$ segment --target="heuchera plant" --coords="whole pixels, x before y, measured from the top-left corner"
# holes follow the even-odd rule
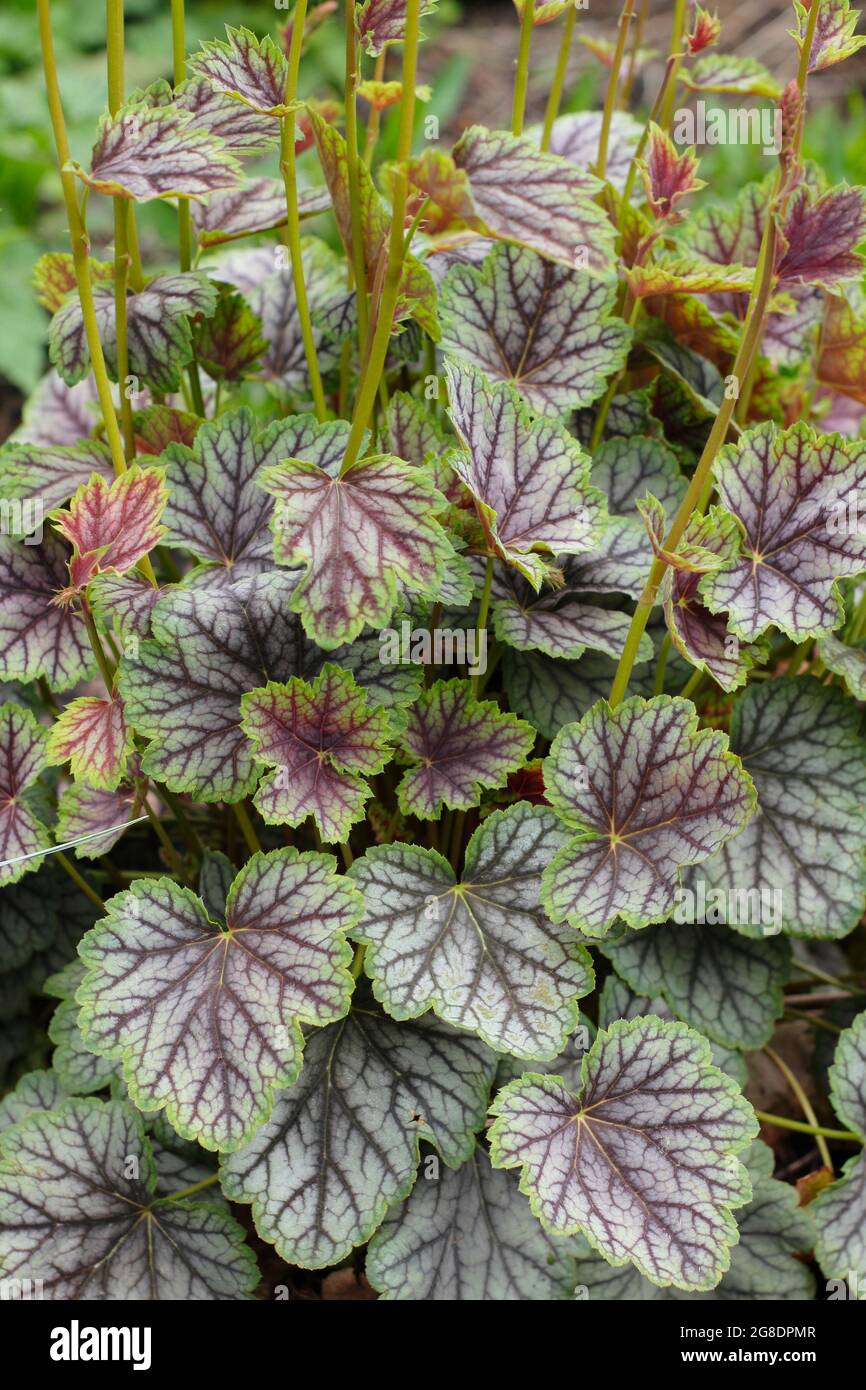
[[[239,1300],[316,1286],[306,1271],[348,1266],[384,1299],[804,1298],[866,1278],[866,1035],[861,918],[866,904],[866,539],[856,504],[866,485],[866,313],[859,290],[865,190],[828,183],[801,155],[807,97],[823,71],[864,44],[846,0],[793,6],[790,81],[783,91],[754,59],[722,56],[716,16],[678,3],[664,78],[645,124],[623,110],[641,54],[629,0],[611,45],[594,44],[610,70],[603,112],[559,115],[581,5],[522,0],[511,128],[471,127],[448,149],[417,102],[421,0],[296,6],[278,38],[238,28],[186,54],[183,0],[173,0],[173,80],[125,91],[122,0],[108,2],[108,103],[86,165],[70,158],[47,0],[37,0],[45,79],[71,242],[35,267],[53,365],[1,455],[0,1034],[6,1096],[0,1105],[0,1278],[41,1281],[46,1298]],[[714,94],[769,101],[775,140],[766,177],[720,207],[681,131],[689,100]],[[346,49],[344,102],[298,98],[306,36],[321,22]],[[542,128],[524,125],[534,25],[561,24],[562,43]],[[179,264],[142,264],[135,212],[157,198],[177,211]],[[109,199],[114,249],[95,255],[85,218]],[[380,112],[396,105],[394,158],[379,158]]]

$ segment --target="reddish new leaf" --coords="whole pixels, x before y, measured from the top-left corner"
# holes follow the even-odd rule
[[[198,198],[235,184],[241,176],[240,165],[226,150],[222,141],[205,130],[195,128],[193,115],[177,107],[149,108],[131,104],[112,116],[102,116],[89,172],[73,162],[72,169],[90,187],[103,194],[144,202],[159,198]]]
[[[816,198],[805,187],[795,195],[786,220],[777,268],[780,284],[806,284],[832,290],[842,281],[861,275],[864,262],[854,249],[866,236],[866,205],[863,188],[850,188],[844,184]]]
[[[327,663],[311,685],[297,677],[282,685],[274,682],[245,694],[241,701],[241,726],[254,745],[256,760],[276,769],[262,781],[254,801],[267,823],[298,825],[312,814],[325,843],[346,841],[352,825],[362,817],[371,792],[365,778],[383,770],[387,760],[389,724],[385,711],[369,706],[367,696],[348,671]]]
[[[69,763],[72,776],[93,788],[115,791],[124,773],[132,746],[132,732],[125,724],[123,702],[115,695],[109,698],[82,697],[71,702],[64,710],[49,732],[47,747],[47,760],[53,764]]]
[[[297,108],[298,103],[286,103],[285,97],[288,74],[288,63],[282,51],[269,35],[260,40],[249,29],[226,25],[227,40],[212,40],[188,61],[191,72],[205,79],[218,91],[264,115],[279,119]]]
[[[533,727],[510,713],[502,713],[494,701],[477,701],[472,695],[468,681],[437,681],[409,708],[406,726],[400,739],[403,750],[413,765],[400,782],[397,795],[401,810],[424,819],[437,819],[443,806],[464,810],[479,804],[482,789],[504,786],[508,774],[520,769],[536,740]]]
[[[808,73],[813,73],[843,60],[858,51],[866,42],[866,38],[855,35],[859,12],[851,10],[849,0],[812,0],[819,8],[814,37],[809,57]],[[798,48],[802,54],[810,19],[810,6],[794,0],[797,22],[795,29],[788,31],[795,40]]]
[[[144,469],[134,466],[110,483],[97,473],[74,494],[68,508],[55,514],[55,523],[60,533],[73,545],[74,553],[70,568],[75,586],[84,586],[96,572],[122,573],[134,567],[159,541],[164,531],[158,522],[168,497],[163,471],[159,469]]]
[[[398,580],[414,591],[430,592],[443,577],[445,566],[453,552],[446,535],[433,516],[447,504],[423,474],[391,456],[366,458],[341,476],[332,477],[315,463],[294,459],[260,473],[260,485],[278,499],[274,517],[275,555],[281,565],[304,565],[305,573],[292,594],[291,607],[301,615],[305,630],[325,651],[356,638],[366,623],[378,627],[389,619],[396,601]]]
[[[679,152],[670,137],[654,123],[650,122],[646,154],[640,165],[650,207],[657,218],[670,222],[680,221],[682,215],[675,207],[684,197],[706,186],[704,181],[695,177],[699,161],[692,148]]]
[[[402,41],[405,36],[406,14],[407,7],[406,0],[365,0],[358,11],[356,6],[358,34],[366,52],[371,56],[378,56],[386,45]],[[435,10],[437,0],[422,0],[419,12],[423,15]]]

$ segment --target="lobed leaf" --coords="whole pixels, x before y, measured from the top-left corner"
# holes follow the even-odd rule
[[[380,1226],[390,1205],[407,1196],[415,1181],[421,1139],[435,1144],[448,1167],[457,1167],[473,1154],[475,1132],[481,1128],[496,1060],[483,1043],[434,1019],[398,1024],[365,1007],[310,1037],[301,1079],[279,1097],[271,1119],[245,1148],[222,1159],[222,1186],[230,1200],[251,1203],[253,1220],[261,1237],[273,1243],[282,1258],[306,1268],[322,1268],[341,1261]]]
[[[90,172],[73,162],[71,170],[96,192],[141,203],[160,198],[198,198],[235,184],[241,176],[240,166],[219,138],[206,129],[197,128],[192,113],[175,106],[150,109],[131,102],[114,114],[100,117],[98,136],[92,152]]]
[[[698,730],[695,708],[689,701],[661,695],[650,700],[634,696],[613,710],[602,700],[579,722],[560,730],[544,763],[546,797],[575,834],[569,844],[557,853],[545,871],[542,890],[545,907],[554,921],[567,921],[590,936],[603,936],[618,916],[634,929],[665,920],[674,906],[681,867],[708,859],[726,840],[739,833],[755,811],[755,790],[739,759],[729,753],[727,736],[715,730]]]
[[[395,606],[398,580],[411,590],[429,594],[443,577],[444,565],[453,552],[446,535],[431,514],[446,504],[423,473],[388,455],[367,458],[334,478],[315,462],[296,458],[262,471],[259,482],[277,500],[274,515],[275,557],[280,564],[305,567],[291,598],[292,610],[300,614],[306,633],[327,651],[355,638],[366,624],[379,627],[388,620]]]
[[[141,880],[109,901],[106,916],[83,940],[78,950],[89,971],[77,994],[84,1044],[99,1054],[120,1060],[132,1100],[145,1111],[161,1109],[178,1133],[210,1149],[235,1150],[248,1141],[271,1113],[275,1088],[291,1085],[300,1072],[303,1049],[302,1024],[328,1024],[345,1014],[351,993],[350,950],[342,933],[359,919],[362,903],[354,887],[336,876],[333,857],[286,848],[253,856],[234,880],[227,899],[225,927],[211,919],[199,897],[168,879]]]
[[[33,1114],[3,1133],[0,1172],[0,1257],[6,1277],[22,1276],[41,1279],[46,1297],[59,1300],[239,1300],[249,1297],[258,1280],[258,1271],[240,1226],[219,1206],[185,1200],[156,1203],[156,1175],[152,1150],[139,1115],[129,1105],[92,1099],[69,1099],[59,1110]],[[130,1177],[130,1157],[136,1158],[138,1177]]]
[[[616,287],[542,259],[519,247],[503,244],[494,247],[479,270],[467,264],[452,267],[440,292],[444,350],[479,367],[489,380],[511,382],[536,414],[559,416],[571,408],[586,406],[602,394],[608,379],[625,363],[631,336],[625,324],[611,315]]]
[[[485,1152],[477,1147],[472,1157],[456,1171],[446,1169],[436,1180],[419,1180],[406,1202],[393,1208],[370,1243],[365,1262],[366,1275],[385,1301],[546,1301],[567,1299],[575,1286],[574,1267],[568,1248],[548,1237],[521,1198],[512,1175],[493,1168]]]
[[[475,125],[464,131],[453,151],[455,164],[468,175],[476,215],[475,228],[482,233],[526,246],[549,259],[609,276],[614,261],[613,244],[614,229],[605,214],[592,199],[600,187],[599,180],[559,155],[541,152],[531,136],[517,136]]]
[[[403,813],[434,820],[441,815],[442,807],[465,810],[480,803],[482,789],[503,786],[509,773],[520,769],[534,744],[535,730],[512,714],[501,712],[494,701],[476,701],[468,682],[457,679],[436,682],[423,692],[407,712],[406,724],[400,735],[401,747],[411,765],[397,787],[398,802]]]
[[[864,803],[866,799],[866,756],[859,734],[858,711],[836,690],[822,688],[812,679],[751,685],[735,701],[730,727],[731,745],[754,780],[758,795],[758,812],[737,840],[701,866],[699,875],[708,890],[721,890],[715,901],[722,921],[727,920],[745,935],[762,933],[752,903],[772,905],[774,918],[792,935],[821,938],[843,937],[853,929],[863,912],[866,895]]]
[[[749,1201],[751,1190],[747,1172],[735,1156],[757,1133],[757,1120],[736,1084],[711,1064],[708,1042],[683,1024],[645,1017],[615,1023],[600,1033],[583,1063],[581,1094],[573,1096],[558,1078],[529,1074],[503,1088],[491,1108],[497,1117],[490,1133],[492,1162],[497,1167],[522,1169],[521,1190],[528,1195],[532,1209],[549,1231],[561,1234],[582,1233],[613,1266],[630,1262],[654,1283],[698,1291],[713,1288],[728,1267],[737,1232],[731,1211]]]
[[[568,838],[551,810],[520,802],[485,819],[468,842],[461,881],[440,853],[412,844],[375,846],[353,865],[350,876],[364,894],[365,913],[351,935],[366,946],[365,967],[377,997],[394,1019],[416,1018],[431,1009],[446,1022],[477,1033],[489,1046],[526,1059],[549,1058],[559,1053],[578,1022],[577,1000],[593,988],[594,978],[589,954],[570,931],[550,925],[540,902],[541,870],[549,858]]]
[[[531,417],[516,390],[505,382],[489,384],[481,371],[458,359],[448,358],[446,364],[451,419],[466,448],[449,456],[453,469],[480,505],[500,555],[524,574],[537,590],[551,564],[539,551],[552,555],[588,551],[600,537],[605,516],[604,499],[589,483],[589,458],[560,423]]]
[[[384,710],[369,706],[366,695],[349,672],[327,662],[311,685],[297,677],[282,685],[274,682],[244,694],[241,700],[241,726],[253,744],[256,760],[276,770],[262,780],[254,802],[267,823],[297,825],[312,815],[325,843],[347,842],[352,824],[363,818],[364,807],[371,794],[366,778],[384,770],[388,755],[389,718]]]
[[[842,439],[839,435],[822,435],[802,422],[782,431],[768,421],[745,432],[737,443],[722,450],[714,473],[720,502],[739,519],[744,536],[739,557],[702,580],[698,592],[712,612],[727,611],[729,628],[744,640],[754,640],[774,624],[795,641],[832,630],[842,621],[843,611],[836,580],[866,568],[866,537],[849,524],[847,508],[866,478],[866,445]]]

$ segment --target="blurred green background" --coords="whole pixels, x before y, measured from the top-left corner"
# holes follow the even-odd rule
[[[0,287],[0,438],[13,425],[22,393],[29,393],[44,370],[47,316],[34,299],[30,279],[35,260],[46,250],[67,249],[65,222],[45,105],[34,0],[2,0],[0,7],[0,254],[4,271]],[[418,116],[439,115],[443,142],[469,119],[507,125],[510,112],[510,87],[517,47],[517,26],[511,0],[441,0],[437,14],[426,19],[421,78],[432,86],[432,98]],[[97,119],[105,106],[104,0],[54,0],[52,10],[63,97],[74,157],[87,162]],[[830,182],[866,183],[866,100],[858,86],[864,68],[851,69],[846,91],[814,104],[807,128],[806,153],[822,163]],[[126,91],[171,74],[170,0],[126,0]],[[288,16],[267,0],[187,0],[187,48],[192,52],[203,39],[222,35],[224,23],[245,24],[259,33],[276,33]],[[302,92],[324,97],[341,95],[344,54],[342,23],[335,18],[312,34],[302,66]],[[703,149],[701,171],[714,197],[732,196],[745,182],[766,175],[767,162],[754,147]],[[152,203],[139,216],[145,263],[150,271],[174,262],[175,220],[172,208]],[[565,111],[599,106],[607,73],[588,51],[575,44]],[[536,30],[528,111],[530,120],[541,116],[559,41],[558,24]],[[111,241],[109,199],[91,198],[88,225],[97,254]],[[586,21],[596,32],[613,37],[617,5],[611,4],[605,11],[590,9]],[[643,112],[653,95],[660,64],[647,69],[647,88],[636,86],[637,108]],[[380,155],[388,157],[396,136],[396,111],[385,113]],[[785,81],[794,67],[793,47],[788,39],[779,48],[779,76]],[[663,4],[653,4],[661,35],[670,27]],[[312,153],[302,162],[302,174],[317,177]],[[263,161],[262,172],[276,174],[275,158]]]

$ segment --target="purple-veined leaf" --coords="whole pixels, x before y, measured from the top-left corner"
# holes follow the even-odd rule
[[[243,106],[239,102],[220,90],[204,77],[185,80],[174,90],[166,79],[160,79],[142,91],[133,93],[129,102],[155,108],[174,107],[191,115],[190,129],[205,131],[221,139],[227,153],[238,157],[265,153],[279,139],[279,128],[273,119]]]
[[[694,706],[688,701],[661,695],[649,701],[637,696],[612,709],[602,700],[580,721],[560,730],[544,763],[546,797],[574,832],[574,839],[553,858],[543,878],[543,902],[553,921],[567,921],[590,936],[603,936],[618,916],[634,929],[665,920],[673,909],[683,866],[700,863],[741,831],[755,810],[755,789],[739,758],[729,752],[726,734],[698,727]]]
[[[857,277],[862,273],[864,262],[855,249],[866,236],[866,190],[842,184],[816,197],[807,186],[799,190],[792,199],[779,249],[776,268],[780,286],[794,284],[811,285],[831,291],[836,290],[841,281]]]
[[[70,388],[52,368],[41,380],[23,407],[22,422],[11,438],[16,442],[24,442],[45,447],[52,446],[70,446],[89,437],[97,425],[99,417],[98,394],[92,376]]]
[[[746,1169],[734,1158],[757,1133],[757,1120],[735,1082],[713,1066],[708,1041],[684,1025],[646,1017],[616,1023],[600,1033],[583,1062],[581,1094],[572,1094],[558,1078],[530,1074],[509,1084],[494,1101],[496,1120],[490,1133],[494,1166],[522,1168],[521,1187],[542,1224],[558,1234],[583,1234],[612,1265],[631,1263],[654,1283],[692,1290],[712,1289],[728,1267],[737,1229],[731,1211],[749,1201],[751,1188]]]
[[[365,804],[371,794],[366,778],[384,770],[388,754],[389,719],[384,710],[369,706],[366,695],[349,672],[327,662],[311,685],[298,677],[285,684],[272,683],[244,694],[241,701],[241,722],[259,762],[276,769],[262,781],[254,802],[267,823],[298,825],[312,814],[325,843],[346,842],[352,825],[363,817]]]
[[[192,114],[175,106],[150,109],[132,103],[120,109],[114,116],[104,115],[100,118],[98,137],[92,152],[90,172],[73,162],[70,167],[95,192],[143,203],[154,199],[179,197],[198,198],[238,183],[242,168],[226,149],[222,141],[204,129],[196,128]]]
[[[431,514],[445,508],[445,500],[420,471],[388,455],[365,459],[335,478],[314,462],[295,458],[259,473],[260,485],[277,499],[274,516],[275,556],[280,564],[304,567],[304,573],[292,595],[291,609],[300,615],[308,636],[327,651],[354,639],[366,624],[379,627],[389,619],[396,602],[398,580],[411,590],[427,594],[443,577],[445,565],[453,551],[444,531]]]
[[[98,575],[90,582],[89,599],[98,618],[109,631],[115,631],[119,636],[122,644],[132,644],[135,637],[144,637],[150,635],[151,617],[155,604],[170,591],[170,586],[155,588],[138,571],[122,576],[112,574]]]
[[[43,992],[61,1001],[55,1009],[48,1027],[49,1037],[55,1048],[52,1058],[52,1068],[59,1078],[63,1089],[67,1094],[80,1096],[103,1090],[118,1076],[118,1068],[114,1062],[89,1051],[83,1044],[78,1020],[79,1008],[74,996],[86,973],[84,962],[77,958],[44,982]]]
[[[18,1080],[14,1090],[9,1092],[0,1103],[0,1132],[14,1124],[18,1124],[32,1113],[58,1109],[68,1096],[55,1073],[51,1069],[28,1072]]]
[[[78,614],[54,603],[54,598],[68,583],[68,551],[54,532],[47,532],[39,545],[31,545],[0,534],[0,679],[29,681],[44,677],[55,692],[68,689],[93,670],[94,662],[84,626]]]
[[[349,259],[353,254],[353,238],[346,141],[336,128],[312,110],[310,116],[320,161],[330,194],[338,229]],[[378,286],[377,275],[390,235],[391,216],[364,163],[359,166],[359,197],[364,257],[368,288],[371,292]],[[403,259],[399,292],[394,311],[395,324],[412,317],[435,341],[440,336],[436,313],[436,287],[430,272],[414,256],[406,254]]]
[[[731,1251],[730,1267],[713,1290],[699,1295],[653,1285],[631,1266],[613,1267],[587,1245],[585,1253],[577,1252],[577,1283],[585,1287],[591,1300],[632,1301],[745,1301],[812,1300],[815,1296],[815,1280],[806,1261],[815,1243],[815,1230],[811,1207],[799,1207],[797,1190],[788,1183],[773,1179],[774,1153],[757,1139],[740,1155],[752,1185],[752,1199],[735,1214],[740,1238]]]
[[[663,578],[660,593],[669,633],[676,647],[693,666],[709,673],[724,690],[731,691],[743,684],[749,671],[763,652],[761,647],[743,645],[735,634],[729,630],[725,615],[711,612],[701,600],[699,589],[703,574],[732,560],[739,552],[739,534],[735,519],[721,508],[711,508],[706,516],[693,516],[687,526],[680,543],[677,559],[688,558],[693,552],[699,557],[692,568],[677,563],[668,567]]]
[[[34,852],[50,844],[48,832],[29,805],[26,794],[46,765],[45,741],[47,732],[27,709],[11,703],[0,705],[0,862],[0,885],[9,885],[25,873],[40,868],[43,861],[38,858],[17,863],[6,862]]]
[[[818,640],[818,654],[825,667],[830,671],[843,678],[851,694],[858,700],[866,700],[866,650],[861,646],[850,646],[828,634]]]
[[[127,301],[129,373],[145,381],[156,391],[171,392],[179,387],[181,370],[192,358],[192,319],[213,314],[217,303],[217,288],[200,272],[156,276],[140,293],[129,296]],[[90,371],[90,359],[80,302],[73,296],[54,317],[49,328],[49,347],[51,360],[64,381],[70,385],[82,380]],[[113,375],[117,372],[115,309],[113,290],[98,290],[94,296],[96,316],[107,364]]]
[[[211,247],[283,226],[287,219],[285,186],[281,180],[260,176],[215,193],[207,199],[193,205],[192,213],[200,247]],[[330,194],[321,188],[299,189],[298,208],[301,218],[310,217],[330,208]],[[256,248],[266,253],[274,267],[276,247]]]
[[[476,701],[466,680],[435,681],[408,710],[406,725],[400,736],[401,747],[411,764],[398,786],[398,803],[405,814],[413,814],[423,819],[437,819],[444,805],[452,809],[466,809],[479,804],[482,789],[503,786],[509,774],[522,766],[532,747],[536,731],[512,714],[501,712],[494,701]]]
[[[608,378],[624,365],[631,339],[630,329],[611,314],[616,287],[542,258],[529,251],[506,244],[495,246],[481,268],[454,266],[439,293],[443,329],[442,349],[478,366],[490,380],[511,382],[537,414],[558,416],[573,408],[586,406],[603,394]]]
[[[407,0],[365,0],[361,7],[356,9],[356,21],[359,38],[367,54],[376,57],[389,44],[403,41],[405,34]],[[428,14],[436,8],[437,0],[421,0],[420,15]]]
[[[441,854],[412,844],[376,846],[354,863],[350,876],[364,893],[365,913],[351,936],[366,945],[365,966],[375,994],[390,1015],[399,1020],[418,1017],[430,1009],[448,1024],[475,1032],[490,1046],[524,1058],[555,1057],[578,1022],[577,1000],[594,987],[591,957],[568,928],[554,927],[547,919],[539,899],[542,868],[568,838],[552,810],[520,801],[506,810],[492,813],[475,832],[467,847],[461,882]]]
[[[598,1027],[604,1029],[620,1018],[630,1019],[643,1015],[654,1015],[666,1021],[676,1021],[676,1016],[665,998],[660,995],[649,997],[632,993],[626,983],[616,975],[610,975],[605,982],[598,1000]],[[745,1058],[741,1052],[711,1041],[711,1054],[714,1064],[736,1080],[744,1089],[747,1084],[749,1075]],[[572,1086],[579,1085],[579,1062],[576,1080],[570,1082]],[[514,1079],[514,1075],[508,1075],[505,1080]],[[546,1072],[554,1068],[544,1068]]]
[[[484,234],[525,245],[544,257],[609,276],[614,263],[613,246],[614,229],[604,212],[592,200],[601,186],[596,178],[558,155],[540,152],[533,138],[471,125],[462,135],[452,151],[457,167],[467,173],[476,214],[475,228]]]
[[[261,320],[263,334],[268,344],[263,357],[262,377],[285,388],[307,393],[308,368],[299,322],[293,272],[286,266],[260,281],[248,294],[249,303]],[[311,239],[302,242],[302,259],[315,346],[321,370],[328,371],[338,364],[343,339],[352,331],[355,320],[354,295],[347,292],[345,282],[345,267],[324,242]]]
[[[815,680],[805,678],[750,686],[736,698],[730,729],[731,745],[753,777],[758,795],[758,811],[740,837],[695,871],[694,878],[703,882],[704,895],[714,892],[714,909],[743,935],[761,935],[764,929],[750,905],[756,899],[773,913],[776,925],[797,936],[823,938],[844,937],[854,928],[866,905],[866,820],[862,811],[866,795],[866,755],[860,738],[858,709],[837,689],[822,689]],[[746,892],[747,910],[739,906]]]
[[[132,744],[132,733],[126,724],[122,701],[116,696],[107,699],[85,696],[72,701],[63,711],[48,733],[47,758],[50,764],[70,764],[70,771],[75,778],[91,787],[111,791],[116,790],[125,771]]]
[[[153,638],[139,643],[136,655],[125,654],[120,667],[120,686],[129,723],[151,743],[143,759],[143,771],[200,801],[237,801],[254,791],[258,778],[250,744],[240,728],[240,697],[266,680],[286,681],[298,674],[310,680],[322,666],[324,657],[305,636],[299,619],[288,609],[297,575],[272,572],[216,589],[178,589],[165,596],[153,611]],[[417,693],[420,674],[417,666],[387,668],[378,660],[379,640],[373,639],[333,653],[333,658],[354,674],[373,702],[388,707],[412,702]]]
[[[140,642],[137,655],[122,658],[119,683],[130,725],[152,741],[143,759],[143,771],[167,782],[174,791],[189,792],[197,801],[239,800],[253,791],[257,778],[249,744],[239,727],[241,694],[260,684],[263,676],[289,678],[315,659],[288,607],[295,576],[272,574],[216,590],[177,590],[163,598],[152,613],[153,638]]]
[[[811,1209],[817,1229],[815,1254],[826,1278],[862,1280],[866,1274],[866,1154],[862,1151],[843,1164],[842,1177],[820,1193]],[[866,1011],[858,1015],[851,1027],[844,1030],[838,1042],[830,1072],[830,1095],[834,1111],[843,1124],[866,1140]]]
[[[866,444],[819,433],[802,422],[782,431],[769,421],[745,432],[737,443],[722,450],[715,471],[719,501],[738,518],[744,532],[740,556],[720,571],[707,575],[700,583],[699,594],[712,612],[727,611],[731,630],[746,641],[754,640],[774,624],[795,641],[835,629],[844,618],[836,581],[866,568],[866,536],[849,520],[848,507],[866,483]]]
[[[293,1084],[302,1066],[303,1024],[327,1025],[346,1013],[351,992],[350,949],[342,933],[360,918],[362,903],[356,889],[337,873],[333,857],[286,848],[252,857],[234,880],[226,904],[226,928],[211,919],[198,896],[167,879],[141,880],[109,901],[106,917],[81,941],[79,952],[89,971],[78,993],[84,1044],[101,1055],[121,1060],[131,1097],[144,1109],[163,1109],[176,1132],[211,1149],[233,1150],[246,1143],[271,1113],[274,1089]]]
[[[808,72],[813,73],[843,60],[858,51],[866,41],[866,37],[855,35],[860,12],[851,10],[849,0],[815,0],[819,7],[815,33],[809,58]],[[787,32],[794,38],[798,49],[802,54],[809,23],[809,7],[795,0],[796,28]]]
[[[439,456],[446,446],[444,432],[436,419],[419,400],[405,392],[395,392],[390,399],[387,416],[387,441],[389,452],[417,468],[423,468],[428,462],[435,467],[435,456]]]
[[[636,503],[648,493],[657,498],[667,512],[674,514],[684,497],[687,483],[680,470],[676,455],[664,441],[640,434],[629,437],[613,437],[602,442],[593,454],[591,480],[606,496],[609,510],[613,513],[634,518]]]
[[[54,513],[54,521],[58,531],[74,547],[70,567],[73,585],[83,588],[97,572],[120,574],[134,567],[160,540],[164,530],[159,521],[168,495],[163,470],[157,468],[141,469],[135,464],[109,484],[101,474],[95,474],[75,492],[67,508]]]
[[[163,456],[169,498],[164,516],[166,545],[185,549],[217,570],[215,577],[229,582],[273,567],[273,538],[268,527],[274,502],[256,483],[263,468],[300,452],[324,467],[331,467],[342,459],[348,432],[347,422],[334,422],[320,427],[312,416],[298,415],[260,427],[249,408],[225,413],[201,427],[191,448],[178,444],[169,445]]]
[[[27,442],[10,441],[0,453],[3,500],[24,502],[28,499],[39,500],[44,515],[68,500],[76,490],[96,473],[109,482],[114,476],[110,450],[102,441],[88,439],[68,446],[43,446]],[[12,535],[14,519],[11,513],[4,529]]]
[[[235,1301],[249,1298],[260,1276],[253,1255],[244,1242],[242,1229],[227,1212],[213,1203],[182,1200],[157,1204],[157,1176],[151,1147],[140,1115],[129,1104],[77,1097],[66,1101],[59,1110],[31,1114],[3,1134],[0,1185],[0,1255],[5,1275],[39,1279],[47,1298],[62,1300],[202,1300]],[[130,1158],[136,1159],[136,1177],[130,1177]]]
[[[196,359],[213,380],[236,384],[258,371],[268,342],[262,336],[262,323],[242,295],[227,290],[220,297],[213,315],[199,325],[195,337]]]
[[[579,112],[558,117],[553,125],[549,147],[550,153],[563,157],[580,169],[590,172],[597,161],[602,112]],[[614,112],[611,125],[605,177],[619,193],[623,191],[629,168],[642,133],[641,124],[627,112]]]
[[[645,266],[637,265],[626,271],[628,282],[634,298],[642,299],[658,295],[683,294],[709,294],[722,292],[748,295],[752,288],[754,268],[737,264],[718,265],[700,260],[693,256],[677,256],[669,255]]]
[[[541,735],[552,740],[561,728],[582,716],[597,700],[607,698],[616,669],[616,661],[601,653],[587,651],[578,661],[551,657],[539,649],[517,650],[506,648],[503,657],[503,679],[510,707],[531,721]],[[635,668],[634,688],[641,690],[641,680],[650,668],[644,662]]]
[[[512,570],[494,577],[492,615],[497,639],[523,651],[539,650],[551,657],[576,660],[586,648],[604,653],[615,659],[620,656],[631,622],[631,615],[590,601],[589,594],[600,589],[592,579],[593,557],[590,553],[585,566],[578,557],[573,566],[568,562],[563,572],[563,584],[534,593],[529,582]],[[637,661],[651,660],[653,652],[651,640],[644,633],[639,646]],[[624,588],[626,578],[612,577],[612,587]],[[648,569],[644,566],[641,585]]]
[[[790,972],[791,953],[788,942],[781,937],[747,941],[726,926],[707,923],[662,924],[603,943],[602,948],[622,978],[639,994],[651,996],[661,995],[676,1016],[725,1047],[750,1050],[759,1048],[770,1039],[783,1007],[783,986]]]
[[[571,435],[556,421],[532,418],[516,390],[506,383],[488,383],[482,372],[457,358],[445,359],[452,422],[467,448],[449,455],[453,469],[481,506],[500,554],[538,588],[551,564],[539,551],[552,555],[588,551],[600,536],[605,518],[604,499],[589,483],[589,459]]]
[[[74,847],[76,858],[97,858],[108,853],[123,836],[127,823],[137,816],[135,791],[131,786],[123,785],[115,791],[94,788],[81,783],[72,783],[63,790],[58,803],[58,819],[54,834],[58,843],[67,843],[81,837],[89,837]]]
[[[44,877],[38,881],[28,879],[4,886],[0,895],[0,948],[5,969],[11,970],[28,964],[38,952],[43,952],[52,945],[58,927],[57,900],[46,894]],[[45,861],[37,860],[39,866]]]
[[[496,1058],[480,1040],[429,1017],[398,1024],[365,1006],[337,1024],[310,1035],[303,1072],[294,1086],[279,1095],[272,1117],[247,1147],[222,1159],[222,1188],[231,1200],[252,1203],[254,1224],[262,1238],[274,1243],[281,1257],[305,1267],[320,1268],[339,1262],[378,1228],[391,1204],[411,1191],[419,1163],[421,1139],[435,1144],[448,1167],[458,1167],[474,1150],[474,1132],[481,1129]]]
[[[678,79],[689,91],[758,96],[777,100],[781,93],[781,87],[764,65],[750,56],[737,54],[714,53],[703,56],[691,66],[684,65]],[[676,135],[677,124],[675,120],[674,130]]]
[[[369,1245],[365,1262],[366,1275],[384,1301],[561,1301],[574,1294],[574,1268],[569,1247],[548,1237],[528,1208],[512,1175],[493,1168],[486,1153],[478,1147],[472,1157],[456,1171],[445,1169],[435,1182],[419,1181],[405,1203],[396,1204]]]
[[[722,267],[738,264],[750,267],[757,265],[769,199],[772,191],[771,185],[767,181],[745,185],[732,206],[711,205],[696,210],[686,225],[682,238],[686,252]],[[771,359],[787,365],[795,364],[809,351],[810,331],[822,316],[823,297],[818,289],[791,281],[785,289],[794,313],[775,312],[769,313],[762,348]],[[740,321],[746,316],[747,300],[742,293],[721,293],[707,295],[706,303],[714,314],[731,314]],[[688,306],[689,300],[684,299],[681,303]]]
[[[214,89],[266,116],[280,118],[297,109],[299,102],[286,103],[286,89],[289,69],[285,54],[270,35],[260,39],[248,29],[226,25],[227,40],[209,40],[188,62],[190,72],[205,79]]]

